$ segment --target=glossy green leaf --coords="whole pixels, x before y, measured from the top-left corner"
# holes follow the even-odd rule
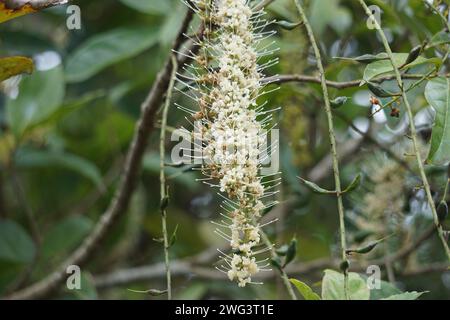
[[[89,103],[106,95],[106,92],[99,90],[91,93],[87,93],[79,98],[72,101],[69,101],[63,104],[54,112],[47,117],[40,120],[27,127],[27,132],[37,127],[55,124],[66,116],[75,111],[84,107],[89,104]]]
[[[148,14],[162,15],[170,13],[171,9],[171,1],[167,0],[120,0],[121,3],[140,12]]]
[[[363,77],[364,81],[368,82],[373,79],[379,76],[385,75],[394,71],[390,59],[387,60],[382,60],[371,63],[366,66]],[[429,64],[436,65],[437,61],[419,56],[411,63],[403,68],[410,67],[415,67],[420,65]],[[394,53],[393,56],[396,67],[400,67],[404,65],[410,53]]]
[[[343,193],[349,193],[353,191],[359,187],[361,180],[361,174],[358,174],[352,181],[342,192]]]
[[[399,93],[390,92],[381,87],[381,85],[374,83],[368,82],[367,85],[370,91],[376,96],[381,98],[385,98],[389,97],[398,96],[401,94]]]
[[[344,274],[329,269],[325,271],[325,275],[322,281],[322,300],[345,300],[344,283]],[[370,296],[370,291],[367,286],[366,282],[360,275],[356,273],[350,272],[348,275],[348,292],[350,300],[369,300]]]
[[[13,56],[15,57],[10,57],[0,58],[0,82],[5,80],[9,78],[20,74],[25,73],[31,74],[34,70],[34,66],[33,62],[30,58],[18,56]]]
[[[93,276],[90,273],[82,271],[80,275],[80,288],[71,290],[67,288],[65,290],[68,299],[83,300],[93,300],[98,299],[98,294],[95,285]]]
[[[436,33],[430,40],[429,47],[438,46],[450,43],[450,32],[443,31]]]
[[[349,98],[345,96],[341,96],[331,100],[330,99],[330,104],[333,109],[337,109],[344,105],[347,101],[348,99]]]
[[[336,194],[336,192],[334,191],[327,190],[319,186],[313,182],[307,180],[300,177],[299,178],[303,184],[309,188],[312,191],[316,193],[323,194]]]
[[[303,282],[296,279],[290,279],[290,282],[294,285],[305,300],[320,300],[320,296],[313,291],[308,285]]]
[[[32,239],[24,228],[20,225],[13,221],[7,220],[0,220],[0,261],[12,263],[25,264],[32,262],[35,255],[35,246]]]
[[[386,298],[380,299],[381,300],[417,300],[420,296],[424,294],[426,292],[419,292],[414,291],[410,292],[405,292],[398,294],[393,295]]]
[[[297,251],[297,246],[298,242],[296,238],[294,237],[291,241],[286,252],[285,259],[284,258],[283,268],[285,268],[289,263],[293,261],[296,255]]]
[[[338,59],[342,60],[353,61],[360,63],[363,63],[367,64],[372,63],[376,61],[385,60],[389,59],[387,53],[383,52],[375,55],[371,54],[365,54],[360,56],[354,57],[334,57],[334,59]]]
[[[27,128],[47,118],[52,114],[61,106],[65,93],[65,86],[63,72],[61,66],[59,66],[47,71],[39,71],[34,73],[30,76],[23,79],[20,84],[18,97],[15,99],[8,99],[6,103],[6,113],[8,122],[12,130],[16,136],[21,136]]]
[[[75,155],[67,153],[50,151],[41,151],[27,150],[23,149],[18,152],[16,156],[16,164],[20,167],[30,168],[43,167],[49,167],[54,166],[68,169],[74,171],[91,180],[99,189],[103,189],[104,187],[101,174],[98,168],[91,162],[85,159]]]
[[[83,44],[71,55],[68,58],[66,66],[66,78],[68,82],[80,82],[90,78],[107,67],[136,55],[151,47],[158,41],[158,31],[154,28],[134,27],[117,29],[104,33],[96,35],[89,39]]]
[[[90,231],[94,223],[88,218],[81,216],[71,216],[54,225],[50,230],[46,232],[42,244],[42,257],[47,259],[67,252],[71,250],[81,243],[84,238]]]
[[[448,163],[450,160],[450,80],[447,78],[438,77],[431,80],[427,83],[425,90],[425,96],[427,101],[434,109],[436,113],[435,120],[432,131],[431,145],[427,160],[430,163],[437,165],[442,165]]]
[[[177,235],[178,227],[179,225],[177,224],[169,240],[169,247],[172,247],[176,242],[178,238]]]
[[[276,25],[277,25],[286,30],[292,30],[303,24],[303,22],[292,22],[284,20],[279,20],[281,21],[276,21]]]
[[[388,297],[402,293],[403,292],[392,284],[386,281],[380,280],[380,287],[378,288],[374,288],[370,290],[370,299],[373,300],[380,300],[384,298],[388,298]]]

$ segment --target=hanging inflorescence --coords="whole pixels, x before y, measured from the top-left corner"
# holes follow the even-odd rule
[[[189,92],[178,89],[193,99],[199,105],[199,111],[194,111],[178,105],[178,107],[191,115],[199,129],[194,134],[202,150],[202,171],[206,178],[202,180],[209,185],[220,188],[220,194],[224,199],[222,207],[225,220],[217,224],[216,233],[230,243],[232,253],[228,254],[221,252],[224,263],[218,269],[227,274],[230,280],[237,282],[240,287],[252,282],[251,277],[268,266],[267,259],[258,261],[255,256],[269,249],[262,247],[259,220],[261,213],[266,207],[262,199],[275,194],[267,190],[275,187],[278,180],[264,181],[265,177],[260,175],[261,163],[266,150],[261,150],[262,146],[266,146],[266,136],[264,132],[273,122],[272,110],[265,110],[265,104],[259,106],[256,99],[267,92],[262,92],[262,70],[277,63],[277,59],[268,60],[264,65],[257,65],[260,58],[272,54],[274,50],[268,49],[271,44],[262,44],[274,33],[263,31],[270,23],[263,19],[264,11],[253,12],[247,0],[192,0],[184,2],[202,18],[203,26],[202,35],[191,39],[200,47],[196,55],[191,52],[187,54],[194,62],[186,68],[184,74],[178,74],[179,81]],[[212,183],[218,181],[217,185]]]

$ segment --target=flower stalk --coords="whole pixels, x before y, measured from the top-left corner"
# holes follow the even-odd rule
[[[279,180],[264,181],[265,177],[260,175],[263,148],[266,144],[266,135],[264,131],[273,121],[272,111],[264,110],[265,105],[258,105],[257,99],[264,94],[262,90],[263,70],[278,62],[274,59],[263,65],[258,64],[259,58],[273,54],[274,50],[259,47],[264,40],[272,35],[273,31],[265,32],[261,31],[269,24],[262,17],[264,13],[261,9],[254,11],[247,0],[196,0],[189,3],[203,21],[205,27],[203,40],[199,43],[201,50],[195,57],[196,64],[191,67],[187,75],[178,75],[181,83],[189,86],[193,94],[192,99],[199,105],[199,111],[195,112],[184,107],[179,108],[189,113],[199,127],[199,132],[194,132],[194,139],[200,138],[202,153],[202,172],[206,177],[203,181],[210,186],[218,188],[223,201],[224,219],[217,224],[216,234],[230,243],[231,254],[220,253],[224,264],[217,268],[226,274],[229,279],[236,282],[240,288],[250,284],[259,284],[252,281],[252,277],[261,271],[268,271],[268,259],[257,260],[257,255],[270,251],[261,240],[261,226],[258,222],[262,211],[266,208],[263,199],[276,193],[266,191],[276,186],[268,184]]]

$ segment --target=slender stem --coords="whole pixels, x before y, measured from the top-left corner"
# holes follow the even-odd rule
[[[161,205],[165,202],[167,198],[165,170],[165,144],[168,110],[171,103],[171,97],[175,81],[176,73],[178,69],[176,56],[172,56],[172,73],[170,82],[167,90],[167,94],[162,114],[160,137],[160,187]],[[166,274],[167,288],[167,294],[168,300],[172,300],[171,279],[169,249],[169,238],[167,228],[167,213],[166,208],[162,206],[161,211],[162,228],[164,243],[164,250]]]
[[[447,179],[446,184],[445,186],[443,195],[442,200],[443,201],[445,202],[447,197],[449,187],[450,183],[450,177],[448,178]]]
[[[298,83],[309,83],[320,84],[322,80],[318,77],[309,75],[297,74],[283,74],[281,75],[276,75],[267,77],[262,79],[262,83],[267,84],[277,84],[293,82]],[[344,81],[343,82],[337,81],[333,81],[327,80],[327,86],[338,89],[343,89],[355,87],[359,87],[361,83],[365,79],[356,79],[358,80]],[[378,77],[370,81],[376,83],[381,83],[385,81],[391,80],[396,77],[390,75],[388,76]],[[403,74],[402,77],[404,79],[419,79],[423,78],[423,74]],[[439,76],[450,77],[450,74],[447,73]],[[433,75],[428,78],[436,77],[438,75]]]
[[[341,185],[339,167],[339,163],[336,144],[336,140],[334,130],[333,117],[330,102],[325,74],[321,56],[312,28],[306,16],[304,9],[299,0],[295,0],[296,5],[307,32],[310,41],[315,54],[317,67],[320,73],[321,83],[325,105],[325,110],[327,117],[332,157],[334,177],[338,211],[339,215],[341,250],[342,261],[346,261],[346,244],[345,215],[341,191]],[[348,275],[346,271],[344,271],[344,290],[346,299],[349,299],[348,292]]]
[[[366,4],[364,0],[358,0],[368,16],[372,18],[374,25],[380,36],[383,44],[391,62],[396,78],[397,83],[401,91],[403,100],[405,105],[409,120],[409,124],[414,151],[423,184],[427,197],[428,203],[431,208],[435,225],[449,261],[450,261],[450,250],[445,239],[442,228],[440,225],[439,220],[427,176],[426,175],[422,158],[419,147],[413,112],[406,93],[400,71],[395,64],[392,51],[384,32],[380,26],[377,20],[373,18],[373,14]]]
[[[281,278],[288,292],[288,293],[292,300],[297,300],[297,298],[294,292],[292,285],[289,280],[289,278],[287,274],[284,269],[285,268],[281,268],[277,270],[279,270]],[[270,248],[272,256],[276,256],[276,253],[273,245],[267,235],[263,230],[260,230],[260,232],[261,238],[267,247]]]

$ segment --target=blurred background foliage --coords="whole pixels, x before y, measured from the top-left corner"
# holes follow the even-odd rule
[[[82,30],[68,30],[66,26],[66,6],[57,7],[0,24],[0,56],[18,55],[32,57],[37,68],[33,74],[15,77],[1,83],[0,112],[0,295],[6,294],[42,278],[76,248],[89,233],[110,201],[140,112],[140,106],[169,53],[186,9],[178,0],[75,0],[82,10]],[[422,194],[414,188],[420,183],[418,176],[407,171],[383,151],[352,129],[349,124],[369,133],[374,139],[415,168],[414,159],[404,155],[411,152],[408,139],[404,137],[405,113],[400,104],[401,116],[397,118],[384,111],[371,118],[370,92],[363,86],[331,91],[332,98],[345,95],[351,99],[335,113],[344,184],[348,184],[359,172],[363,175],[361,187],[346,199],[350,247],[394,233],[392,237],[372,253],[354,259],[365,261],[381,257],[411,242],[433,222]],[[268,96],[269,106],[282,106],[277,116],[280,130],[280,157],[283,182],[278,200],[284,204],[274,210],[280,221],[266,229],[277,245],[287,244],[294,235],[298,240],[298,251],[294,265],[299,266],[310,261],[338,256],[338,219],[334,197],[314,194],[299,183],[298,175],[332,188],[327,130],[319,84],[289,83]],[[153,240],[160,238],[158,135],[155,131],[148,146],[139,183],[128,211],[83,270],[83,291],[60,290],[57,297],[70,299],[101,298],[145,299],[149,297],[126,289],[164,288],[164,273],[146,280],[104,288],[95,288],[95,277],[128,268],[158,264],[163,261],[163,247]],[[355,0],[311,0],[306,2],[311,22],[322,49],[327,79],[340,82],[363,78],[364,66],[333,57],[351,57],[383,51],[375,32],[367,28],[365,14]],[[188,258],[224,243],[213,234],[211,220],[218,219],[219,199],[211,189],[195,181],[197,174],[178,168],[168,168],[171,198],[168,210],[169,231],[178,225],[177,240],[171,250],[172,260]],[[394,52],[404,53],[443,30],[442,22],[418,0],[367,1],[382,8],[382,23]],[[407,273],[445,260],[439,241],[432,237],[411,256],[390,266],[397,286],[404,290],[431,291],[422,298],[450,299],[450,278],[448,272],[424,272],[411,277]],[[193,273],[174,277],[175,298],[286,298],[276,277],[266,280],[264,286],[248,286],[244,290],[225,280],[211,280]],[[271,75],[294,73],[316,75],[314,59],[302,28],[285,30],[275,25],[278,33],[275,37],[280,63],[266,72]],[[424,84],[409,93],[416,111],[425,150],[433,121],[424,94]],[[293,0],[277,0],[267,8],[269,19],[298,21]],[[433,191],[441,193],[446,180],[446,168],[430,167]],[[169,115],[169,125],[174,127],[187,126],[184,114],[172,106]],[[319,269],[298,276],[316,289],[323,272]],[[183,105],[188,103],[182,95],[174,92],[174,101]],[[424,52],[423,57],[433,57],[439,53],[437,47]],[[205,266],[213,271],[213,261]],[[167,141],[168,151],[173,143]]]

